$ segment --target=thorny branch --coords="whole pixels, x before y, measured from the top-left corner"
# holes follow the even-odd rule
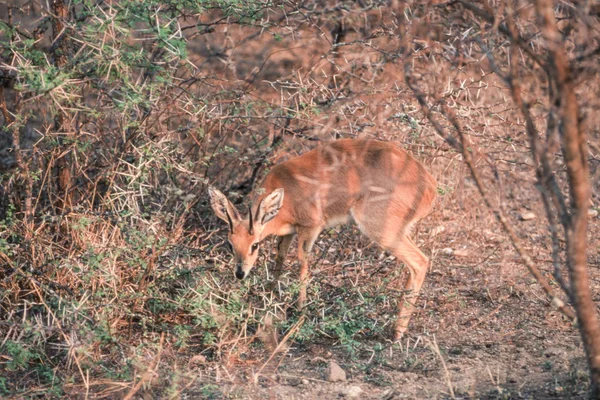
[[[472,146],[464,132],[459,121],[454,115],[451,109],[444,107],[443,113],[450,122],[461,140],[459,144],[452,135],[451,136],[435,117],[425,98],[425,94],[419,89],[411,73],[409,61],[407,60],[404,65],[405,81],[414,94],[418,101],[424,114],[432,124],[438,133],[442,137],[462,154],[464,161],[467,166],[486,205],[492,212],[507,234],[513,246],[530,272],[537,280],[553,305],[557,307],[560,311],[572,321],[575,321],[575,315],[571,309],[557,296],[549,282],[543,275],[539,269],[525,250],[520,240],[516,234],[500,208],[495,206],[489,197],[482,180],[472,158]]]

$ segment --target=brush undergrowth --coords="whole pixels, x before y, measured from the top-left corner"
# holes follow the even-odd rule
[[[153,380],[157,387],[191,383],[190,368],[184,363],[200,356],[209,383],[217,377],[209,371],[217,365],[239,365],[261,356],[252,351],[252,343],[256,343],[256,334],[268,314],[289,314],[276,325],[280,336],[298,321],[300,315],[293,306],[298,287],[294,279],[284,281],[278,294],[267,290],[264,283],[265,274],[259,271],[247,283],[234,282],[225,250],[208,241],[203,255],[187,241],[182,229],[159,229],[158,221],[163,215],[150,213],[145,220],[130,215],[113,219],[70,214],[64,223],[70,230],[71,247],[67,255],[58,258],[56,245],[44,249],[40,246],[52,239],[44,234],[36,236],[30,245],[34,252],[45,252],[53,255],[41,273],[14,261],[6,270],[2,285],[2,322],[5,332],[0,349],[3,359],[0,391],[6,394],[61,396],[90,391],[99,395],[123,393],[151,367],[158,374]],[[316,282],[311,287],[313,301],[306,312],[308,317],[294,338],[299,345],[321,338],[337,341],[352,358],[363,348],[362,339],[385,335],[385,326],[391,316],[377,314],[385,310],[386,293],[379,293],[350,297],[355,292],[344,287],[325,293]],[[14,242],[15,225],[1,232],[9,242]],[[4,250],[19,254],[19,245],[9,243]]]

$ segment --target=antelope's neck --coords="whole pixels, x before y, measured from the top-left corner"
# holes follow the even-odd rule
[[[279,236],[284,236],[295,233],[296,231],[295,227],[288,223],[283,222],[276,216],[273,220],[266,224],[266,225],[260,236],[261,241],[272,235]]]

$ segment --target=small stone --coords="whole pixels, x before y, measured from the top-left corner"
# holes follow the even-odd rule
[[[454,250],[451,248],[443,248],[441,251],[442,254],[448,256],[452,256],[454,254]]]
[[[536,215],[532,212],[524,212],[520,214],[520,218],[522,221],[526,221],[535,219],[536,217]]]
[[[309,381],[306,379],[302,379],[301,381],[302,385],[306,386],[309,385]]]
[[[342,393],[345,397],[352,398],[358,398],[363,392],[363,391],[360,387],[356,386],[352,386],[345,388],[342,392]]]
[[[597,217],[599,213],[597,209],[593,209],[592,208],[588,209],[588,217],[593,218]]]
[[[331,360],[328,365],[327,374],[327,381],[332,382],[345,382],[346,380],[346,374],[345,372],[335,361]]]

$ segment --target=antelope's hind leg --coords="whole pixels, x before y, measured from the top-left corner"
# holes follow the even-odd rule
[[[411,223],[404,220],[404,213],[390,214],[384,211],[387,209],[363,203],[352,209],[352,214],[360,229],[363,233],[376,242],[383,248],[391,253],[406,265],[409,270],[409,276],[404,288],[404,292],[400,300],[398,313],[394,331],[394,340],[400,339],[407,329],[429,265],[429,259],[421,252],[410,238],[404,235]]]
[[[394,333],[394,340],[399,340],[407,330],[410,320],[415,308],[415,304],[417,300],[429,266],[429,260],[419,249],[409,237],[405,236],[398,242],[397,247],[389,249],[397,258],[404,262],[409,270],[409,275],[404,287],[404,292],[399,303],[399,308]]]

